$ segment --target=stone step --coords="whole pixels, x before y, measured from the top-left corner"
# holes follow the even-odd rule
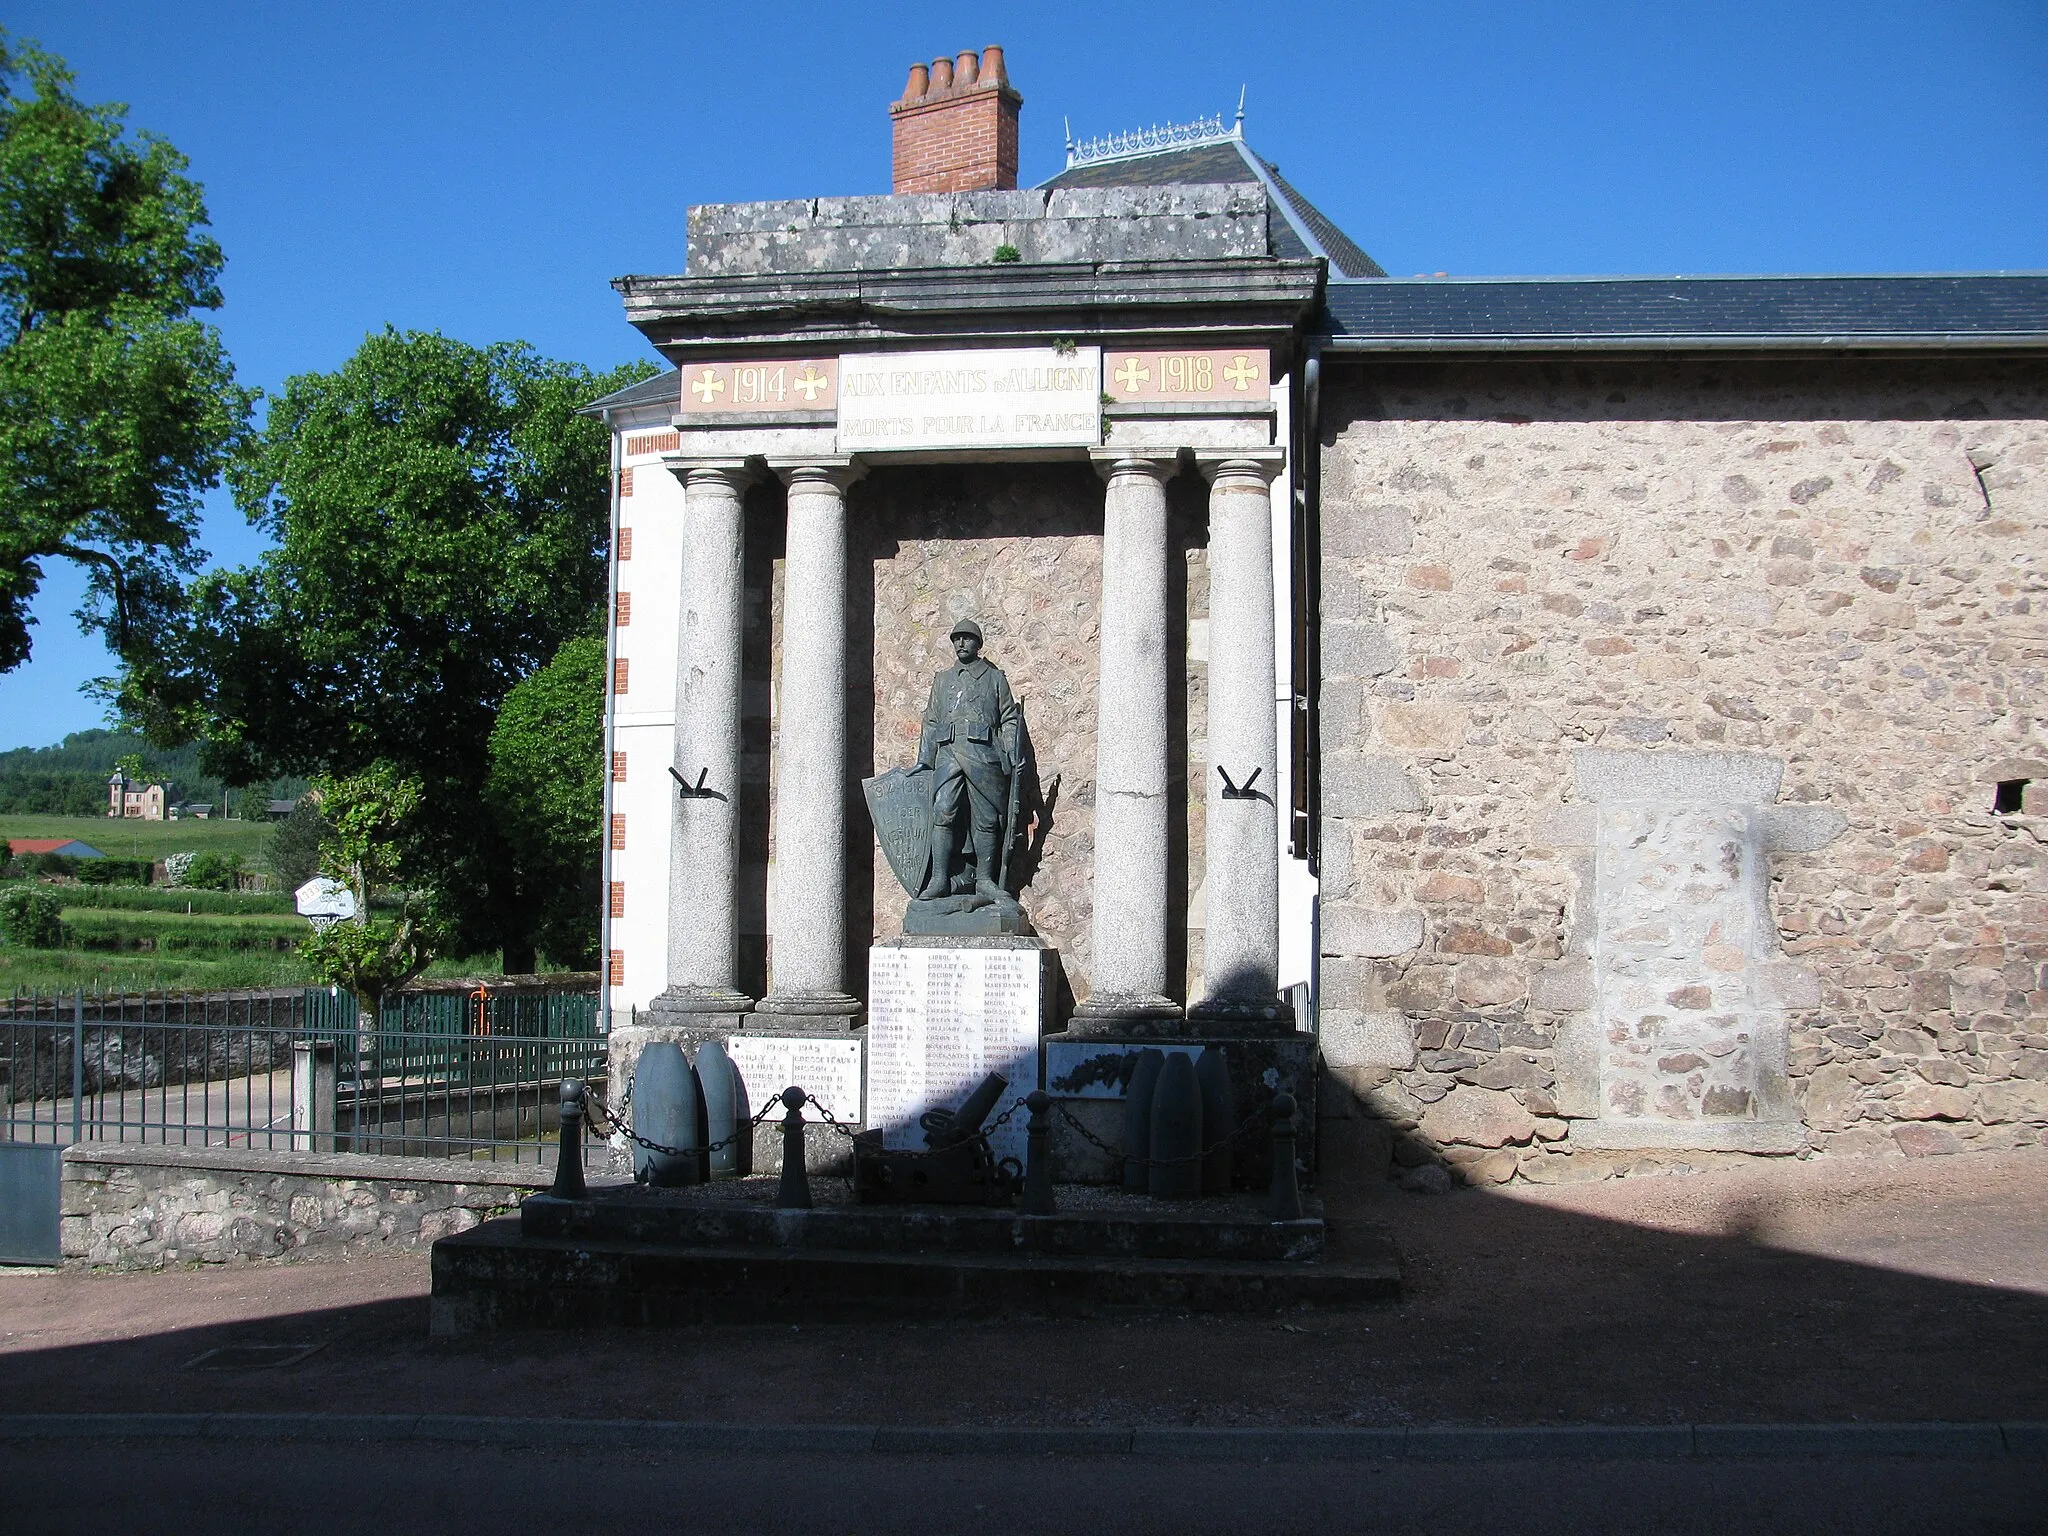
[[[805,1248],[680,1246],[525,1236],[513,1219],[501,1219],[434,1244],[430,1331],[440,1338],[501,1329],[687,1325],[712,1322],[820,1321],[1009,1314],[1084,1315],[1118,1309],[1259,1312],[1304,1307],[1344,1307],[1399,1299],[1401,1272],[1390,1242],[1367,1233],[1349,1236],[1342,1259],[1315,1262],[1130,1259],[1003,1254],[906,1254]]]
[[[629,1184],[597,1189],[573,1201],[535,1194],[521,1205],[521,1229],[528,1237],[648,1243],[678,1247],[815,1249],[862,1253],[1021,1255],[1104,1258],[1311,1262],[1323,1256],[1326,1235],[1318,1201],[1305,1197],[1303,1219],[1275,1223],[1265,1217],[1262,1196],[1240,1196],[1171,1204],[1103,1191],[1075,1191],[1054,1216],[1024,1216],[1011,1209],[964,1206],[821,1204],[809,1210],[778,1210],[772,1206],[773,1180],[757,1179],[757,1199],[745,1200],[729,1185],[655,1190]]]

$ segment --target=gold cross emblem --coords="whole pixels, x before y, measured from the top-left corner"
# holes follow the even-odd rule
[[[807,363],[803,372],[792,381],[793,387],[803,394],[806,403],[813,403],[819,393],[828,387],[830,380]]]
[[[1260,375],[1258,367],[1243,354],[1234,356],[1231,366],[1222,370],[1224,377],[1230,380],[1239,392],[1245,391],[1250,383],[1258,379]]]
[[[1133,392],[1150,380],[1150,370],[1140,365],[1136,358],[1128,358],[1115,372],[1114,377],[1127,393]]]
[[[726,385],[713,368],[706,367],[701,377],[690,385],[691,390],[699,396],[701,401],[707,405],[711,404],[715,397],[723,393]]]

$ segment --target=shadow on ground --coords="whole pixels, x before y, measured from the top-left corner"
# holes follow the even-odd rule
[[[1264,1315],[759,1326],[427,1340],[425,1256],[158,1275],[13,1277],[0,1282],[0,1395],[12,1411],[291,1410],[561,1414],[718,1420],[984,1424],[1353,1424],[2048,1419],[2048,1264],[2048,1157],[2034,1155],[1970,1183],[1972,1159],[1954,1159],[1955,1189],[1921,1182],[1908,1191],[1808,1189],[1793,1221],[1713,1175],[1635,1181],[1637,1198],[1696,1206],[1684,1232],[1666,1209],[1652,1226],[1473,1189],[1435,1198],[1375,1193],[1339,1205],[1338,1226],[1390,1229],[1405,1256],[1407,1299],[1367,1310]],[[213,1371],[186,1367],[209,1348],[318,1342],[324,1346],[288,1367]],[[1996,1262],[2018,1285],[1961,1280]]]

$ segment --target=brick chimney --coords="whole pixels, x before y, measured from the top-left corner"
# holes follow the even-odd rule
[[[972,51],[911,66],[903,98],[891,104],[894,194],[981,190],[1009,190],[1017,187],[1020,94],[1008,83],[1001,47],[989,46],[978,56]]]

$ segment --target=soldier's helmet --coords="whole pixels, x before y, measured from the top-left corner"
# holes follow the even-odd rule
[[[962,635],[968,635],[982,642],[984,637],[980,626],[973,619],[963,617],[957,621],[949,633],[949,638],[956,638]]]

